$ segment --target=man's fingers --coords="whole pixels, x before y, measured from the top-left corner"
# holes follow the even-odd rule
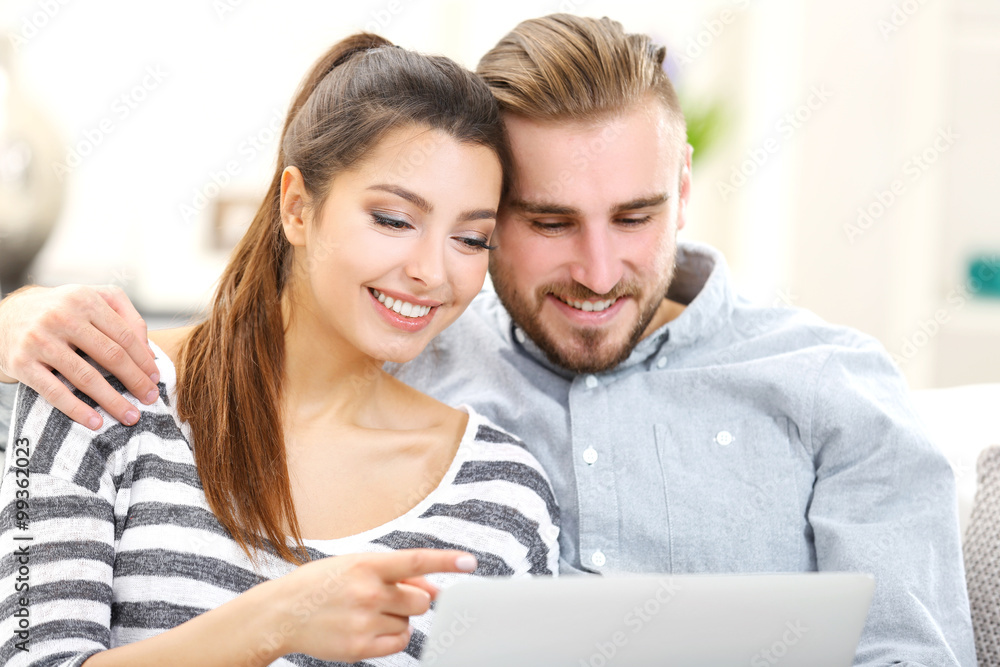
[[[36,390],[41,397],[53,405],[56,409],[70,417],[74,421],[90,429],[96,429],[100,427],[103,421],[99,413],[79,399],[50,371],[38,363],[25,371],[24,383]]]
[[[71,340],[73,345],[88,355],[99,365],[106,369],[114,376],[135,396],[143,403],[150,404],[156,401],[159,396],[158,390],[147,372],[135,363],[134,358],[127,353],[126,349],[106,334],[109,327],[125,325],[107,320],[98,315],[96,326],[86,325],[76,332]],[[90,393],[89,388],[78,384],[68,376],[65,370],[56,363],[52,363],[53,367],[63,373],[79,389],[93,398],[113,416],[124,423],[131,423],[123,420],[124,413],[114,409],[105,403],[105,397]],[[124,411],[127,402],[119,395],[117,403]],[[109,318],[120,319],[117,314],[108,308]],[[128,337],[134,340],[134,335],[129,331]],[[100,388],[108,385],[105,381]]]
[[[148,333],[146,324],[131,302],[121,290],[113,288],[102,288],[98,290],[107,303],[119,316],[132,336],[120,331],[120,338],[111,335],[126,351],[134,362],[156,383],[159,375],[151,349],[148,344]]]
[[[59,361],[58,366],[53,365],[75,388],[95,401],[114,418],[125,425],[133,425],[139,420],[139,412],[137,408],[122,396],[96,368],[73,351],[68,351]]]
[[[455,550],[421,549],[406,549],[389,554],[377,561],[376,570],[386,583],[397,582],[415,577],[437,572],[473,572],[477,566],[476,558],[469,553]]]

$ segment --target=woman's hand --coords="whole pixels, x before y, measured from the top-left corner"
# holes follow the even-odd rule
[[[115,286],[95,287],[70,285],[56,288],[29,287],[14,292],[0,303],[0,381],[18,380],[34,389],[55,407],[79,424],[95,429],[102,425],[102,417],[72,393],[52,372],[57,370],[74,386],[92,398],[110,414],[123,423],[132,424],[138,420],[138,411],[109,384],[94,367],[79,356],[76,351],[81,350],[119,379],[130,392],[145,404],[152,404],[157,398],[157,368],[147,341],[146,325],[121,289]]]
[[[437,572],[470,572],[476,569],[475,557],[463,552],[428,549],[410,549],[390,553],[362,554],[326,558],[311,562],[272,583],[285,619],[260,648],[263,655],[271,654],[271,642],[282,643],[278,654],[303,653],[324,660],[351,662],[387,655],[404,650],[410,641],[409,617],[421,615],[428,610],[438,591],[422,575]]]
[[[303,653],[324,660],[350,662],[404,651],[410,639],[409,617],[426,612],[438,591],[422,576],[433,572],[473,572],[477,560],[467,552],[430,549],[412,549],[386,553],[348,555],[312,561],[279,578],[254,587],[226,603],[153,637],[97,653],[85,661],[85,667],[160,667],[195,664],[205,667],[229,667],[237,664],[249,667],[264,667],[288,653]]]

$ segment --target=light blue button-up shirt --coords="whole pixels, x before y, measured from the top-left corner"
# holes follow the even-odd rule
[[[606,373],[579,376],[553,365],[511,320],[492,292],[486,292],[415,361],[392,369],[401,379],[449,403],[467,402],[522,438],[552,478],[562,512],[561,547],[566,568],[602,572],[742,572],[861,571],[876,575],[876,593],[858,652],[857,665],[903,664],[936,667],[976,664],[960,546],[953,473],[919,426],[904,381],[878,342],[853,330],[829,325],[803,310],[756,307],[735,296],[723,257],[709,246],[683,242],[669,298],[687,305],[685,312],[642,341],[623,364]]]

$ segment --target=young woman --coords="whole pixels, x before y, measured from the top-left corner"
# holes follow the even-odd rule
[[[438,588],[470,574],[510,576],[556,574],[557,510],[547,478],[520,442],[468,408],[450,408],[398,382],[382,370],[383,362],[411,360],[467,306],[482,286],[507,156],[498,109],[485,83],[447,59],[414,54],[364,33],[338,43],[314,65],[288,113],[275,178],[250,228],[230,259],[206,321],[186,331],[150,335],[160,375],[160,400],[148,407],[128,395],[141,417],[132,428],[108,423],[95,433],[73,422],[25,386],[19,389],[9,464],[0,492],[3,600],[0,664],[87,665],[254,665],[369,660],[370,665],[415,665],[431,621],[428,608]]]

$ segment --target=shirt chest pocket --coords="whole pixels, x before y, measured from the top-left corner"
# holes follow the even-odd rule
[[[788,418],[762,415],[725,424],[689,422],[660,423],[654,425],[658,456],[664,477],[671,539],[673,571],[773,571],[801,566],[806,499],[800,491],[797,476],[803,469],[802,453],[793,448]]]

